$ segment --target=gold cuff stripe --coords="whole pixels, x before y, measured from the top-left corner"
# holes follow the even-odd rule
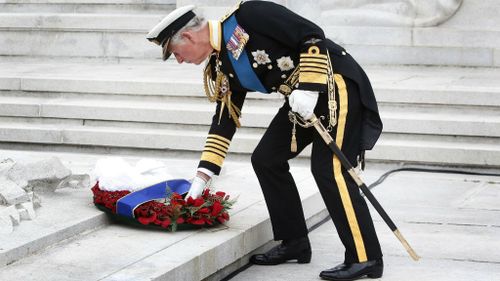
[[[306,62],[309,63],[318,63],[327,65],[327,61],[328,62],[326,59],[314,58],[301,58],[300,61],[300,63]]]
[[[342,173],[342,167],[340,161],[336,155],[333,156],[333,163],[334,177],[340,192],[341,199],[347,218],[348,222],[353,238],[359,262],[367,262],[367,257],[364,243],[355,212],[353,207],[345,179]],[[337,85],[338,86],[339,100],[340,105],[336,137],[336,142],[339,148],[342,148],[346,123],[346,120],[348,112],[348,97],[347,88],[344,80],[340,74],[334,74],[334,78]]]
[[[304,63],[300,62],[300,69],[302,69],[302,67],[316,67],[321,69],[325,69],[325,70],[327,69],[327,65],[325,64],[309,63]]]
[[[227,153],[227,148],[225,148],[215,144],[206,144],[204,148],[204,150],[211,150],[215,152],[214,150],[215,150],[222,155],[220,156],[225,156]]]
[[[223,162],[225,158],[219,155],[208,151],[204,151],[201,156],[201,160],[203,161],[207,161],[221,167]]]
[[[302,69],[301,67],[300,71],[301,73],[310,72],[322,74],[327,74],[327,70],[326,70],[315,68],[307,67],[309,68],[307,68]]]
[[[320,59],[328,60],[327,59],[327,55],[321,54],[310,54],[304,53],[300,54],[300,56],[301,59],[305,58]]]
[[[208,139],[216,139],[226,143],[227,145],[228,147],[231,141],[228,139],[222,136],[213,134],[209,134],[208,137]]]
[[[306,62],[300,62],[299,65],[301,67],[315,67],[323,69],[327,70],[326,69],[328,68],[327,64],[322,64]]]
[[[327,75],[325,74],[320,74],[312,72],[301,72],[299,78],[299,84],[302,83],[311,83],[326,84],[327,80]]]
[[[215,144],[220,146],[226,149],[226,151],[229,147],[227,143],[220,141],[216,139],[207,139],[206,141],[206,145],[211,144]]]
[[[204,148],[203,152],[211,152],[220,156],[224,158],[225,158],[226,154],[227,153],[224,153],[217,149],[213,148],[206,148],[208,147]]]

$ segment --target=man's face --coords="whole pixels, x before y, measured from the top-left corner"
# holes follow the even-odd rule
[[[180,43],[176,44],[172,44],[169,47],[171,52],[175,57],[179,63],[192,63],[198,65],[205,61],[210,52],[207,53],[207,48],[200,41],[198,37],[199,35],[195,33],[187,32],[183,32],[183,39]]]

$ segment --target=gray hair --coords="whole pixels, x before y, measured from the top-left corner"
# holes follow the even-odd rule
[[[204,25],[206,21],[204,17],[200,15],[198,15],[193,18],[183,27],[179,30],[172,36],[170,40],[170,44],[176,45],[182,43],[183,39],[181,35],[183,32],[188,31],[197,31],[201,29]]]

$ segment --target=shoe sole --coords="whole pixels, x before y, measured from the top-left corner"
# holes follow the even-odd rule
[[[366,273],[360,275],[355,277],[344,279],[346,278],[334,278],[320,275],[320,278],[327,280],[336,281],[354,281],[362,278],[366,276],[367,277],[373,279],[381,278],[383,274],[383,268],[381,269],[374,270],[374,272]]]

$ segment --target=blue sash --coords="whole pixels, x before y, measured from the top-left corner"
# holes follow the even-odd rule
[[[170,196],[174,192],[181,194],[188,192],[191,185],[190,182],[184,179],[175,179],[156,184],[137,191],[131,193],[119,199],[116,204],[116,213],[123,216],[134,218],[134,210],[140,205],[146,202],[154,200],[166,198]]]
[[[263,93],[268,93],[266,89],[261,82],[253,70],[246,52],[243,48],[243,50],[237,61],[228,51],[228,56],[230,61],[237,76],[242,86],[247,89],[257,91]],[[223,32],[225,44],[230,40],[231,36],[237,25],[235,15],[233,15],[224,22],[223,27]]]

